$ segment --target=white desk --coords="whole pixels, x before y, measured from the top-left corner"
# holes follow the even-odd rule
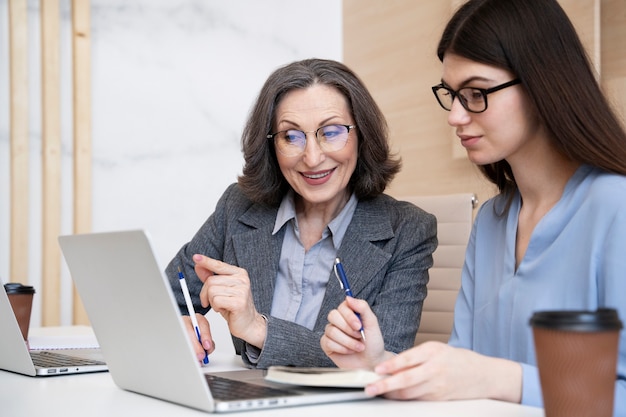
[[[47,417],[98,416],[148,416],[152,417],[169,416],[206,416],[206,413],[160,400],[125,391],[116,386],[108,372],[103,373],[36,378],[0,371],[0,415],[10,417],[43,416]],[[466,417],[544,417],[543,409],[489,400],[434,402],[409,401],[405,402],[393,401],[377,398],[371,400],[259,411],[252,411],[226,414],[233,416],[320,416],[358,415],[360,417],[379,417],[392,414],[399,415],[414,415],[422,417],[441,417],[445,416]],[[230,370],[240,367],[240,362],[228,352],[224,358],[214,353],[211,358],[211,371]],[[35,335],[38,329],[33,329]]]

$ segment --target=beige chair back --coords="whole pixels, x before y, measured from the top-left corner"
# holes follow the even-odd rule
[[[434,261],[433,267],[429,271],[430,278],[428,286],[428,294],[424,303],[419,330],[416,337],[416,344],[429,340],[435,340],[447,342],[452,330],[454,307],[461,282],[461,273],[464,262],[465,252],[471,230],[473,219],[473,210],[477,204],[476,196],[470,193],[430,196],[415,196],[405,197],[399,199],[411,202],[437,217],[437,232],[439,244],[433,255]]]

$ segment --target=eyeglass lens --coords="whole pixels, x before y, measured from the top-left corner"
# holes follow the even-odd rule
[[[330,152],[337,151],[343,148],[346,144],[351,126],[337,124],[320,127],[314,132],[321,149],[326,152]],[[274,140],[277,150],[287,156],[294,156],[303,152],[306,146],[307,137],[305,132],[299,130],[292,129],[281,131],[274,134]]]
[[[486,108],[486,98],[484,93],[482,90],[469,87],[459,89],[456,93],[444,86],[440,86],[436,91],[436,96],[442,107],[446,110],[451,110],[454,98],[457,97],[465,109],[474,112],[483,112]]]

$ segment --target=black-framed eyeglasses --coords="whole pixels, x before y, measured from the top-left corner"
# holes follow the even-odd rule
[[[306,147],[307,133],[314,133],[317,141],[323,152],[331,152],[338,151],[344,148],[348,139],[350,130],[356,128],[356,125],[331,124],[321,127],[314,131],[306,132],[300,130],[292,129],[281,131],[267,135],[267,139],[274,139],[275,148],[282,154],[286,156],[296,156],[302,153]]]
[[[484,89],[472,87],[464,87],[456,91],[446,86],[442,83],[432,87],[432,90],[440,106],[447,111],[451,110],[454,99],[458,97],[460,104],[468,111],[474,113],[479,113],[483,112],[487,109],[488,105],[487,95],[514,85],[521,83],[521,79],[515,79],[510,81],[488,89]]]

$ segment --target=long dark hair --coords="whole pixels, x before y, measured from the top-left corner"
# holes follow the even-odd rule
[[[267,135],[273,131],[277,106],[286,93],[296,89],[304,89],[316,84],[322,84],[334,87],[347,98],[356,127],[355,131],[358,136],[358,154],[357,165],[349,183],[350,189],[361,199],[371,198],[383,192],[400,168],[400,159],[391,155],[388,140],[388,129],[386,120],[370,93],[356,74],[343,64],[337,61],[320,59],[307,59],[289,64],[274,71],[264,84],[252,109],[242,135],[242,147],[245,163],[242,174],[238,179],[239,184],[245,194],[255,202],[271,205],[278,205],[290,187],[280,171],[272,141],[267,139]]]
[[[445,28],[437,49],[438,58],[442,61],[445,53],[453,53],[471,60],[509,70],[520,79],[541,121],[546,128],[555,147],[571,160],[595,166],[606,171],[626,175],[626,132],[602,92],[583,46],[571,22],[556,0],[471,0],[460,7]],[[508,194],[518,188],[509,163],[503,160],[480,167],[485,176],[498,187],[501,194]]]

